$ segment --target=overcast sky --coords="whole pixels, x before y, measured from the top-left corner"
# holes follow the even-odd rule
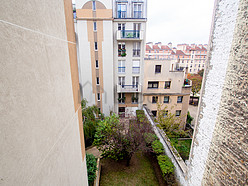
[[[156,42],[160,41],[164,44],[169,44],[167,43],[172,42],[173,46],[180,43],[186,43],[207,44],[209,37],[212,18],[213,9],[214,5],[214,0],[148,0],[148,13],[147,32],[146,41]]]

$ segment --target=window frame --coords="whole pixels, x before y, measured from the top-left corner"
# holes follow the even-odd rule
[[[183,96],[178,96],[177,99],[177,103],[182,103],[183,101]],[[179,99],[180,98],[182,99]]]
[[[152,96],[152,104],[156,104],[158,101],[158,96]]]
[[[170,89],[171,85],[171,81],[165,81],[164,88],[165,89]],[[167,84],[168,83],[170,84]]]
[[[170,99],[170,96],[164,96],[163,104],[164,103],[169,103]],[[168,101],[165,102],[165,97],[168,97]]]
[[[162,65],[155,65],[155,74],[161,73]],[[159,67],[161,68],[158,68]]]
[[[180,117],[181,115],[181,110],[176,110],[175,115],[176,117]],[[180,114],[177,114],[178,113]]]
[[[151,81],[149,82],[148,80],[148,89],[158,89],[159,85],[159,81]],[[150,88],[149,85],[149,84],[152,85]],[[155,85],[157,84],[157,87],[153,86]]]

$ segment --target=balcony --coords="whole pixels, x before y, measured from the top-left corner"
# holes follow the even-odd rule
[[[141,85],[117,85],[117,92],[120,93],[132,93],[141,92]]]
[[[131,30],[117,30],[117,40],[143,40],[144,36],[143,35],[144,32],[143,31]]]

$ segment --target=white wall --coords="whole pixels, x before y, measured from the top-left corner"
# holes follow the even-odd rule
[[[83,92],[83,97],[88,101],[88,105],[92,105],[96,104],[95,101],[95,94],[93,94],[92,83],[92,72],[91,61],[90,42],[88,41],[87,22],[86,20],[78,20],[77,23],[78,43],[79,51],[79,62],[81,69],[78,70],[81,72],[81,77],[80,82],[82,86]]]
[[[113,61],[113,32],[112,27],[113,29],[112,21],[103,21],[103,37],[104,39],[102,43],[102,47],[103,67],[103,78],[104,92],[102,96],[103,98],[102,102],[104,114],[109,115],[110,111],[114,111],[114,85],[113,80],[114,82],[114,76],[113,72],[114,68]]]

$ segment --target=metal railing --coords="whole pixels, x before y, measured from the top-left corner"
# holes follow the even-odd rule
[[[122,30],[121,33],[121,38],[137,38],[137,40],[140,36],[140,31],[138,30]]]
[[[118,73],[125,73],[125,67],[118,67]]]

